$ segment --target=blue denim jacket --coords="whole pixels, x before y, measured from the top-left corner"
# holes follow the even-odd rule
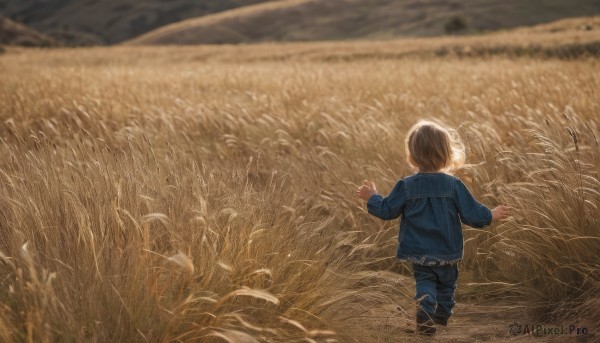
[[[376,194],[370,197],[367,203],[368,213],[385,220],[392,220],[402,215],[398,239],[399,243],[397,253],[397,257],[402,260],[406,260],[419,265],[430,266],[450,264],[460,261],[463,255],[463,239],[461,222],[475,228],[481,228],[491,224],[492,216],[490,209],[476,201],[467,188],[459,178],[443,173],[418,173],[399,181],[387,197]]]

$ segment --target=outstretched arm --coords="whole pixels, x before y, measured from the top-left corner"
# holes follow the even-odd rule
[[[360,198],[367,201],[368,212],[377,217],[384,220],[391,220],[399,217],[405,207],[406,201],[406,197],[404,196],[403,183],[401,179],[387,197],[384,197],[377,193],[375,185],[372,181],[364,180],[362,186],[359,187],[356,192]]]
[[[493,221],[501,220],[507,217],[509,213],[509,207],[502,205],[491,210],[474,199],[467,187],[459,180],[457,180],[454,196],[454,199],[461,221],[465,224],[475,228],[482,228],[488,225]]]

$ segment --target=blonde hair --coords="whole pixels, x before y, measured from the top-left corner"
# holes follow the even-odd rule
[[[456,131],[429,120],[419,120],[409,131],[406,137],[406,146],[407,161],[412,168],[420,172],[442,172],[451,173],[461,168],[465,161],[465,148]]]

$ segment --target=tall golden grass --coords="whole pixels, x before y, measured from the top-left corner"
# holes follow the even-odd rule
[[[468,166],[459,173],[477,197],[490,207],[502,203],[512,206],[513,218],[484,230],[467,230],[458,299],[477,297],[532,309],[539,320],[579,319],[591,323],[600,323],[598,296],[600,289],[600,229],[599,73],[600,62],[588,58],[572,61],[496,58],[346,61],[242,62],[196,59],[206,48],[115,48],[54,51],[10,51],[0,58],[0,179],[0,336],[2,341],[95,341],[316,342],[385,341],[371,332],[377,324],[365,319],[357,329],[356,321],[384,304],[395,303],[405,310],[394,320],[410,320],[413,313],[412,284],[397,281],[391,272],[408,273],[407,268],[394,260],[398,222],[382,222],[370,217],[352,192],[365,177],[376,181],[381,192],[387,192],[397,179],[409,174],[402,145],[405,131],[419,118],[436,118],[458,129],[468,148]],[[264,55],[262,45],[238,50]],[[406,332],[393,339],[407,339]]]

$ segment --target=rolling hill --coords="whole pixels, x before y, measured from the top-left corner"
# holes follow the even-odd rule
[[[24,24],[64,42],[74,45],[94,45],[118,43],[167,24],[179,21],[188,18],[201,16],[226,10],[237,7],[268,1],[268,0],[148,0],[141,1],[131,0],[0,0],[0,11],[7,17]]]
[[[445,27],[454,20],[458,22],[458,29],[464,28],[463,32],[474,33],[548,22],[564,18],[600,14],[600,0],[533,0],[529,1],[511,0],[201,0],[25,0],[0,0],[0,12],[10,19],[23,24],[68,45],[92,45],[115,44],[130,40],[135,44],[187,44],[210,43],[239,43],[273,41],[297,41],[367,39],[383,39],[399,37],[433,36],[445,33]]]
[[[559,0],[534,0],[525,2],[518,0],[369,0],[288,0],[247,6],[211,15],[186,20],[163,27],[131,40],[128,44],[211,44],[277,41],[300,41],[366,39],[385,39],[398,37],[431,36],[444,34],[448,25],[452,25],[452,21],[458,21],[459,27],[464,32],[472,33],[545,23],[567,17],[591,15],[600,13],[600,1],[578,0],[565,1]]]
[[[0,15],[0,45],[10,45],[36,47],[44,47],[57,46],[59,42],[28,27],[22,24],[13,21]]]

